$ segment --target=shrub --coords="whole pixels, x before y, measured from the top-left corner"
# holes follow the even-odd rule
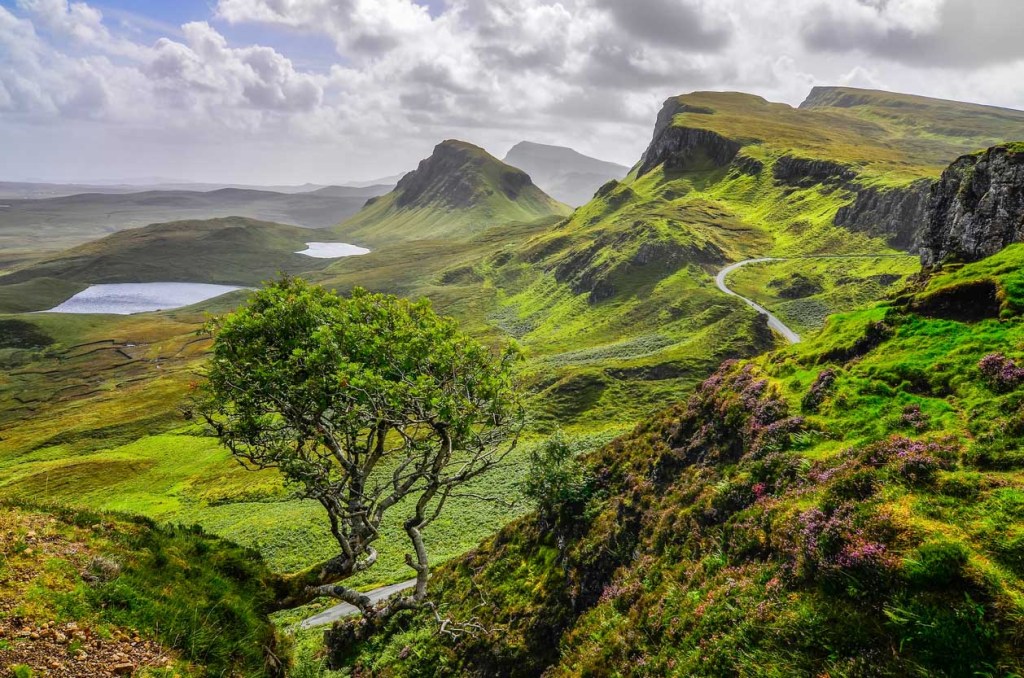
[[[806,412],[817,412],[823,402],[835,389],[835,384],[837,373],[836,369],[829,368],[820,372],[808,392],[802,400],[801,405],[802,410]]]
[[[572,442],[559,430],[529,452],[528,470],[522,485],[524,495],[535,503],[536,508],[543,518],[558,523],[580,516],[590,494],[590,478],[583,465],[577,460]]]
[[[978,363],[978,367],[988,385],[996,391],[1008,391],[1017,388],[1024,380],[1024,368],[1019,367],[1015,361],[1000,353],[992,353],[983,357]]]
[[[913,555],[907,558],[904,563],[904,569],[907,579],[911,584],[921,588],[933,588],[940,589],[954,583],[961,575],[968,558],[968,551],[961,543],[950,541],[938,541],[922,544]]]

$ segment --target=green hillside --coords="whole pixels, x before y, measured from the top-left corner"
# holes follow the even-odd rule
[[[0,671],[6,676],[94,676],[129,675],[202,677],[209,676],[276,676],[287,660],[287,650],[278,645],[276,630],[267,620],[265,610],[271,577],[257,554],[203,533],[199,528],[160,527],[148,520],[122,515],[7,505],[0,505],[0,649]]]
[[[44,278],[88,284],[134,282],[194,282],[253,285],[270,278],[281,272],[294,273],[325,267],[329,261],[296,254],[306,248],[305,242],[321,240],[323,233],[303,228],[236,217],[200,221],[182,221],[160,224],[120,232],[70,250],[0,277],[0,294],[8,286]]]
[[[498,160],[479,147],[461,141],[449,140],[438,145],[430,157],[422,161],[417,169],[404,176],[390,194],[369,200],[365,209],[331,230],[336,234],[363,243],[380,244],[398,239],[458,239],[500,224],[534,221],[548,216],[568,214],[569,208],[551,198],[537,188],[525,173]]]
[[[508,528],[439,574],[440,617],[488,631],[460,636],[432,633],[433,618],[395,621],[388,635],[359,648],[338,647],[335,660],[381,676],[425,675],[417,667],[442,666],[450,675],[737,675],[928,676],[1018,675],[1024,668],[1021,619],[1024,615],[1024,431],[1021,420],[1024,246],[1016,245],[986,260],[919,281],[898,298],[831,318],[823,332],[807,342],[745,362],[727,362],[685,401],[640,424],[632,433],[588,456],[567,497]]]

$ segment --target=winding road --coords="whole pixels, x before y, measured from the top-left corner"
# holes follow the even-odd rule
[[[782,322],[779,318],[762,306],[750,299],[742,296],[730,289],[726,283],[727,276],[732,272],[746,265],[785,260],[780,258],[765,257],[745,260],[730,265],[720,270],[715,279],[716,286],[725,294],[737,297],[759,313],[767,317],[769,327],[784,337],[789,343],[794,344],[800,342],[800,336]]]
[[[321,612],[302,621],[298,626],[302,629],[307,629],[329,624],[339,620],[359,613],[359,609],[348,603],[342,603]],[[365,593],[374,604],[397,593],[413,587],[416,583],[415,578],[400,583],[378,588]]]

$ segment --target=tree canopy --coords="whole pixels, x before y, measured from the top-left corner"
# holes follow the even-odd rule
[[[416,606],[425,601],[430,568],[423,532],[464,484],[498,465],[515,444],[524,417],[512,372],[518,353],[511,345],[496,353],[459,330],[454,320],[436,315],[427,300],[412,301],[356,289],[346,298],[297,278],[283,278],[256,292],[242,309],[210,322],[205,329],[215,339],[205,381],[196,389],[191,410],[206,420],[237,459],[252,469],[277,468],[301,494],[322,504],[339,551],[335,557],[291,578],[279,593],[279,607],[291,607],[325,594],[359,606],[365,618],[381,618],[400,608]],[[413,594],[376,609],[365,596],[338,583],[374,565],[382,520],[388,512],[398,511],[411,544],[405,560],[417,575]]]

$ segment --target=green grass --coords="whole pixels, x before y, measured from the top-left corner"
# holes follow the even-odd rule
[[[7,605],[0,614],[22,625],[74,622],[99,638],[111,638],[123,629],[170,649],[180,657],[166,675],[209,676],[214,675],[263,676],[268,651],[285,654],[277,645],[276,632],[265,616],[270,575],[257,554],[208,535],[196,528],[160,527],[148,520],[115,514],[59,509],[41,509],[4,505],[0,509],[0,589]],[[13,645],[32,644],[31,638],[14,638]]]

